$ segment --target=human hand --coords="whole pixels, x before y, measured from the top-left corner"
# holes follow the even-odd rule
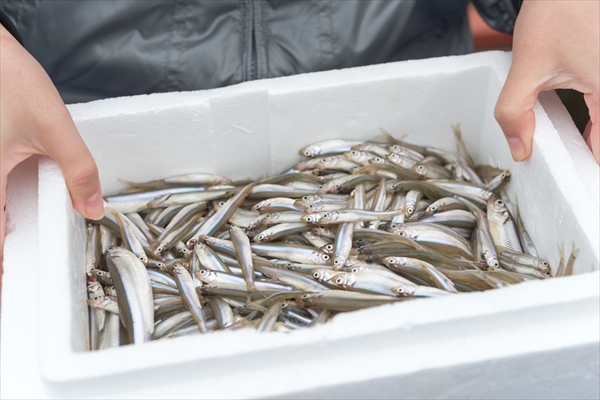
[[[2,50],[0,54],[0,174],[1,193],[0,224],[0,274],[3,258],[3,247],[6,227],[5,218],[6,186],[8,173],[18,164],[34,154],[48,155],[57,161],[65,177],[74,207],[86,218],[95,219],[103,218],[104,211],[97,168],[93,158],[79,134],[64,103],[49,77],[41,66],[18,42],[4,27],[0,26],[0,44]]]
[[[585,101],[589,109],[590,121],[584,137],[597,162],[600,163],[599,127],[600,77],[599,53],[600,45],[600,2],[596,0],[589,1],[539,0],[524,0],[515,25],[513,40],[513,60],[507,79],[498,99],[495,110],[495,116],[505,134],[515,161],[526,160],[531,154],[535,120],[533,109],[539,92],[560,88],[576,90],[584,94]]]

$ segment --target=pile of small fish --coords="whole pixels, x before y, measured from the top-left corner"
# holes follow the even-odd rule
[[[97,223],[89,222],[86,261],[88,303],[90,307],[90,346],[92,350],[171,337],[249,327],[262,331],[289,331],[322,323],[338,313],[416,298],[450,296],[463,292],[488,290],[551,275],[550,265],[540,258],[517,212],[503,190],[510,178],[510,172],[485,165],[475,165],[467,151],[458,126],[453,128],[457,139],[457,155],[432,147],[415,146],[386,133],[370,141],[327,140],[304,147],[299,154],[308,158],[282,174],[254,182],[236,182],[211,174],[190,174],[144,183],[125,182],[127,193],[105,198],[106,216]],[[558,275],[571,274],[577,251],[565,262],[562,256]]]

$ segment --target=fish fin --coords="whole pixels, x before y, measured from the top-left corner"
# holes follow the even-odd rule
[[[579,255],[580,249],[575,249],[575,244],[573,240],[572,244],[571,255],[570,253],[569,259],[566,265],[565,272],[564,276],[568,276],[572,275],[575,261]]]
[[[564,242],[561,246],[557,245],[557,247],[559,255],[559,265],[556,271],[555,276],[555,277],[559,277],[564,275],[565,269],[565,262],[564,257],[565,251]]]
[[[463,156],[466,160],[468,165],[474,170],[475,168],[475,164],[467,149],[466,145],[463,139],[461,130],[459,122],[456,126],[451,125],[453,131],[457,140],[457,146],[458,154]]]
[[[392,135],[388,131],[381,127],[379,128],[384,138],[390,143],[394,143],[401,144],[404,139],[405,139],[407,135],[402,135],[397,138],[396,138]]]
[[[116,179],[121,183],[126,186],[132,187],[136,187],[137,185],[137,183],[120,178]]]
[[[565,247],[564,249],[564,244],[560,246],[557,245],[558,252],[561,259],[564,259],[564,253]]]

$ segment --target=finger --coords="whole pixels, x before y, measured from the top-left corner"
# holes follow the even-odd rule
[[[45,134],[41,144],[46,154],[56,160],[62,171],[68,187],[74,207],[85,217],[91,219],[101,219],[104,215],[104,210],[97,166],[92,156],[76,128],[65,106],[62,105],[47,124],[43,127]]]
[[[494,113],[496,119],[504,133],[515,161],[522,161],[531,156],[533,136],[535,129],[535,118],[533,109],[540,91],[541,91],[540,78],[536,75],[536,71],[529,66],[524,64],[518,57],[514,57],[510,70],[497,102]]]

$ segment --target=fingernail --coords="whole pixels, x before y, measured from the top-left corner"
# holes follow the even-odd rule
[[[96,220],[103,218],[104,214],[104,208],[101,195],[98,190],[96,193],[86,200],[85,204],[85,208],[88,218]]]
[[[521,139],[519,138],[507,138],[508,143],[512,154],[513,159],[518,162],[523,160],[524,158],[524,145]]]

